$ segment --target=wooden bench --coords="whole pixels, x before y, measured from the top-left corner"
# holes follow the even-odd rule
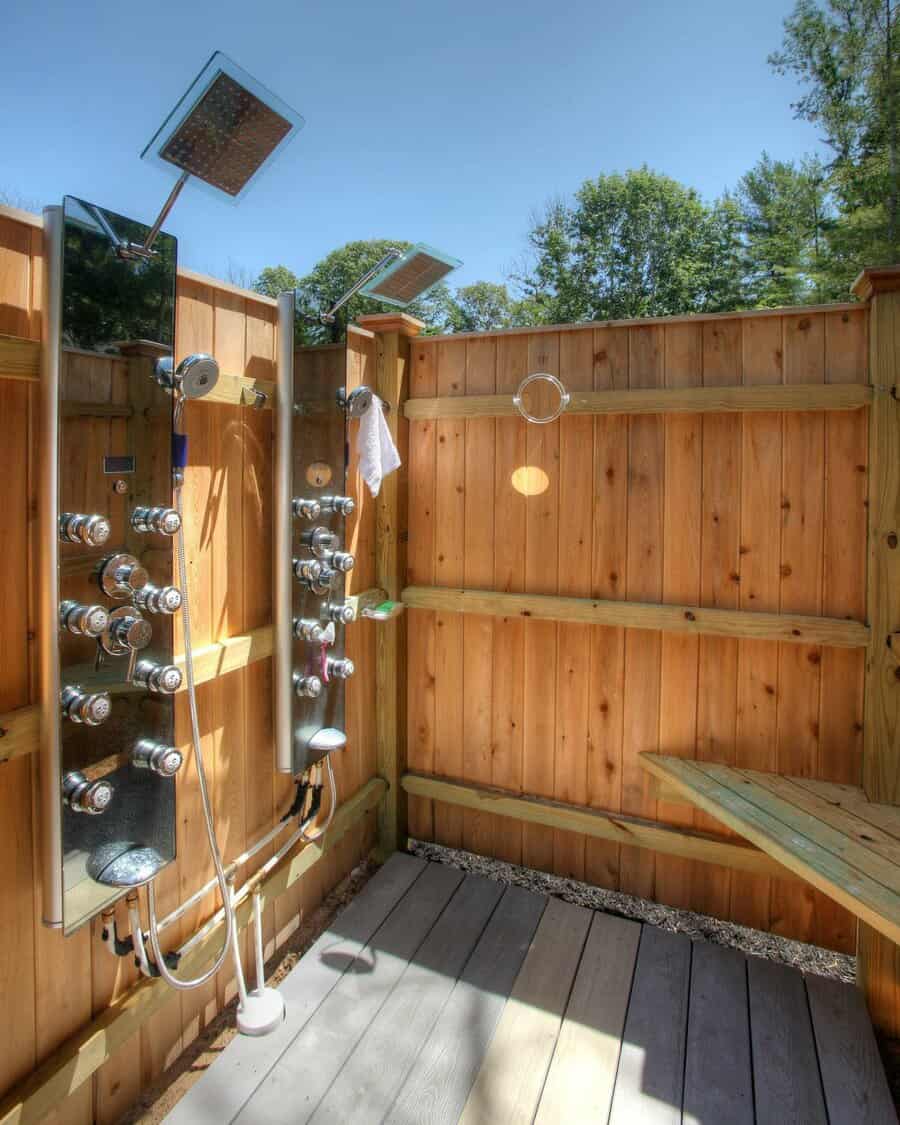
[[[666,788],[715,817],[894,942],[900,944],[900,807],[870,802],[859,788],[803,778],[794,778],[645,752],[641,762]]]

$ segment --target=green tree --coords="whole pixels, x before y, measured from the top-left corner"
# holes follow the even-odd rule
[[[828,167],[830,185],[838,202],[840,215],[829,240],[833,254],[829,270],[831,283],[845,290],[855,271],[862,266],[900,261],[900,27],[900,5],[894,0],[826,0],[823,6],[812,0],[799,0],[785,23],[782,49],[769,57],[776,72],[795,74],[808,89],[793,106],[798,116],[820,126],[834,156]]]
[[[272,267],[265,267],[253,284],[253,290],[274,299],[284,292],[297,288],[300,284],[300,278],[284,265],[280,265]]]
[[[484,281],[480,281],[457,289],[448,307],[447,329],[452,332],[480,332],[507,328],[515,323],[516,308],[505,285]]]
[[[532,260],[531,268],[516,275],[528,309],[535,318],[547,323],[602,319],[615,319],[735,308],[742,300],[740,217],[734,201],[727,197],[711,206],[705,204],[696,191],[645,167],[623,174],[602,175],[581,185],[572,207],[554,199],[534,222],[529,237]]]
[[[745,269],[750,302],[759,307],[800,304],[810,300],[823,300],[844,295],[832,290],[829,273],[830,260],[828,236],[834,227],[834,216],[824,168],[817,158],[805,157],[798,166],[792,161],[775,160],[764,152],[754,167],[741,178],[736,194],[742,215],[746,249]]]

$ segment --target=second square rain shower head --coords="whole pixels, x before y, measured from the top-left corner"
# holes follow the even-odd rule
[[[143,151],[142,158],[167,170],[178,170],[180,175],[142,246],[119,247],[120,254],[139,257],[149,256],[160,229],[188,179],[193,176],[234,201],[238,200],[279,149],[292,139],[305,123],[302,117],[244,71],[222,52],[215,52]]]

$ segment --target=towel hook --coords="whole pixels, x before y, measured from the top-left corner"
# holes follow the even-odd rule
[[[362,385],[352,390],[348,396],[342,388],[337,391],[337,402],[345,411],[348,418],[360,418],[368,411],[375,397],[373,391],[368,386]],[[382,407],[385,413],[389,413],[390,405],[382,401]]]

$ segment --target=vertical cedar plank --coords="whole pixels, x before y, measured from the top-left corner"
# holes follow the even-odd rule
[[[738,415],[708,415],[703,417],[703,484],[700,604],[720,608],[734,608],[738,605],[742,418]],[[701,637],[699,647],[699,678],[697,758],[733,763],[736,732],[738,643],[734,638]],[[741,382],[742,326],[741,320],[707,322],[703,328],[703,386],[732,385]],[[729,911],[731,872],[721,868],[700,869],[695,864],[693,907],[724,918]],[[699,812],[694,818],[699,827],[722,829]]]
[[[554,793],[557,800],[581,806],[588,804],[588,762],[591,629],[585,625],[560,623],[558,629],[557,703],[554,763]],[[590,597],[592,578],[593,419],[589,416],[563,416],[560,420],[559,594],[580,597]],[[559,376],[566,388],[574,392],[593,389],[593,329],[560,335]],[[554,831],[554,872],[583,880],[585,872],[585,838],[577,833]]]
[[[524,666],[525,622],[518,618],[495,618],[494,623],[492,747],[492,783],[517,794],[523,792],[525,670]],[[514,474],[526,464],[526,423],[517,417],[496,419],[495,438],[494,524],[494,565],[493,588],[505,592],[525,591],[525,558],[527,497],[513,485]],[[513,393],[528,370],[528,336],[519,335],[497,339],[496,389],[498,393]],[[496,855],[510,862],[519,863],[522,859],[522,824],[510,818],[498,818],[494,832]]]
[[[784,414],[783,425],[781,575],[780,610],[786,612],[817,614],[822,612],[824,481],[825,455],[823,414],[796,412]],[[779,698],[777,744],[777,766],[780,774],[816,777],[818,758],[821,650],[818,646],[781,645],[779,655]],[[825,333],[822,313],[787,317],[784,321],[785,383],[808,384],[825,381]],[[772,930],[813,941],[816,933],[816,895],[809,886],[799,890],[781,881],[772,883]]]
[[[594,418],[591,594],[595,597],[617,599],[625,598],[627,559],[628,463],[628,416],[612,415]],[[622,810],[622,757],[623,749],[625,629],[595,625],[591,630],[588,750],[588,798],[590,806],[611,811]],[[593,385],[595,390],[628,389],[629,355],[629,329],[611,327],[594,329]],[[613,843],[589,838],[586,843],[585,874],[589,881],[615,890],[619,885],[620,847]]]
[[[436,479],[435,582],[441,586],[461,585],[464,578],[465,509],[465,421],[459,417],[437,421]],[[459,778],[464,774],[463,720],[464,653],[463,648],[463,615],[438,611],[435,622],[435,707],[437,719],[435,726],[434,769],[438,775]],[[439,395],[463,395],[465,391],[466,340],[454,341],[450,338],[437,344],[437,391]],[[434,813],[436,841],[445,845],[459,847],[462,843],[462,810],[457,807],[437,804]]]
[[[662,599],[663,545],[663,477],[665,458],[664,421],[658,414],[629,418],[628,507],[626,597],[630,600],[658,603]],[[639,754],[658,748],[661,635],[655,631],[629,630],[625,639],[625,665],[622,786],[622,808],[625,812],[653,819],[656,814],[656,801],[651,789],[649,776],[640,763]],[[660,325],[630,328],[629,387],[634,388],[660,387],[664,382],[664,330]],[[655,854],[641,849],[623,848],[621,856],[621,890],[651,899],[655,889]]]
[[[465,421],[465,503],[464,584],[471,588],[491,588],[494,568],[494,541],[495,421],[491,418],[473,418]],[[493,618],[485,615],[463,615],[463,776],[476,784],[490,785],[492,780],[491,744],[492,730]],[[467,394],[494,393],[496,381],[496,342],[491,338],[470,340],[466,349],[465,389]],[[493,837],[497,818],[483,812],[465,810],[463,814],[463,844],[469,850],[480,854],[493,855]]]
[[[554,783],[553,747],[555,735],[557,672],[557,626],[555,622],[531,621],[525,625],[524,690],[525,723],[523,779],[526,793],[552,798]],[[539,470],[547,479],[533,472],[542,490],[526,498],[525,589],[530,593],[556,593],[558,588],[558,555],[560,422],[545,425],[525,424],[526,461],[529,468]],[[535,825],[525,825],[523,831],[523,863],[541,870],[553,870],[553,830]],[[549,333],[529,336],[528,355],[528,373],[542,372],[559,375],[559,334]]]
[[[436,420],[426,420],[410,422],[409,451],[409,513],[408,580],[410,584],[433,585],[435,580],[436,466]],[[433,611],[407,610],[407,621],[409,685],[408,700],[408,751],[410,769],[431,774],[435,768],[436,715],[435,710],[435,650],[436,616]],[[434,397],[437,393],[436,370],[437,348],[413,341],[411,347],[412,362],[410,388],[410,397]],[[409,797],[409,833],[417,839],[430,840],[434,838],[433,801],[424,798]]]
[[[688,414],[665,418],[665,446],[663,564],[663,602],[699,605],[700,583],[702,448],[702,418]],[[661,639],[661,670],[659,752],[692,759],[696,745],[699,639],[665,632]],[[703,331],[701,325],[679,324],[665,327],[665,386],[670,387],[701,386],[703,371]],[[661,855],[657,857],[656,890],[660,903],[687,908],[691,901],[691,862]],[[694,814],[688,805],[659,803],[657,815],[661,821],[691,826]]]
[[[780,583],[781,489],[781,414],[760,412],[743,417],[742,442],[740,572],[740,609],[762,612],[778,612]],[[776,765],[776,740],[778,697],[778,645],[773,641],[740,641],[738,648],[738,704],[735,755],[735,765],[775,772]],[[781,384],[783,375],[783,324],[781,318],[771,317],[756,321],[747,319],[743,326],[743,378],[746,385]],[[771,883],[767,877],[732,872],[731,917],[742,924],[768,929]]]

